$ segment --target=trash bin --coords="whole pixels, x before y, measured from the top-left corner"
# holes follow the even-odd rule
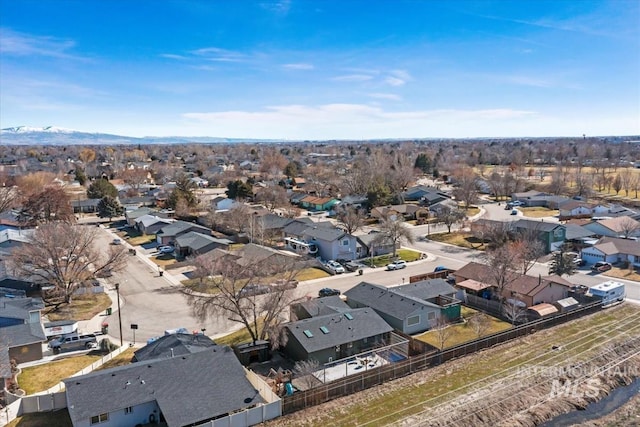
[[[109,327],[108,323],[104,322],[103,322],[101,326],[101,330],[102,334],[107,334],[108,332],[108,327]]]
[[[359,269],[358,272],[359,275],[363,275],[363,270],[361,269]]]
[[[106,315],[111,315],[112,313],[112,308],[110,307],[109,306],[106,310]]]
[[[162,277],[164,272],[163,271],[159,271],[159,276]]]

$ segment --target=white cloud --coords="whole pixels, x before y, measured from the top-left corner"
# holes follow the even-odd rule
[[[390,77],[385,78],[385,83],[395,87],[404,85],[406,82],[403,80],[399,78],[390,76]]]
[[[71,40],[64,40],[52,37],[41,36],[37,36],[13,31],[7,28],[3,28],[0,32],[0,53],[9,55],[26,56],[44,56],[69,59],[81,59],[67,52],[75,47],[76,43]]]
[[[315,68],[313,64],[305,63],[291,63],[287,64],[283,64],[283,68],[295,70],[311,70]]]
[[[373,79],[373,76],[369,75],[361,74],[349,74],[351,75],[347,75],[337,76],[332,78],[333,81],[346,82],[361,82],[368,81]]]
[[[269,106],[262,110],[253,111],[192,112],[183,114],[188,126],[195,126],[204,129],[215,129],[216,133],[229,137],[281,138],[288,139],[352,139],[448,136],[470,136],[498,134],[503,128],[513,122],[527,121],[536,116],[535,112],[530,111],[505,109],[463,110],[423,110],[394,112],[385,110],[381,107],[361,104],[328,104],[316,106],[296,105]],[[493,125],[497,131],[485,133],[475,133],[478,127],[486,128]],[[462,131],[470,134],[461,135]]]
[[[216,47],[209,47],[205,48],[202,48],[191,51],[190,53],[198,57],[201,57],[205,59],[210,61],[225,62],[239,62],[243,61],[247,59],[246,55],[239,52],[232,51]]]

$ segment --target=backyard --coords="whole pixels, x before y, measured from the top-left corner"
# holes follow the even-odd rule
[[[509,329],[513,327],[508,323],[490,316],[486,316],[486,325],[483,325],[482,333],[478,335],[470,324],[469,319],[479,313],[475,310],[464,306],[461,313],[465,323],[453,324],[448,326],[449,332],[447,332],[448,338],[444,340],[445,348],[452,347],[463,343],[468,342],[480,337],[489,335]],[[432,330],[415,337],[417,339],[438,348],[440,347],[440,338],[437,330]]]
[[[550,217],[554,217],[560,215],[558,210],[551,209],[544,207],[520,207],[519,209],[525,217],[536,218]]]
[[[484,243],[479,239],[468,232],[460,231],[455,231],[457,232],[431,234],[426,237],[427,239],[443,243],[445,243],[465,248],[481,250],[484,248]]]
[[[88,294],[73,297],[71,303],[65,305],[60,305],[57,309],[53,306],[47,307],[43,310],[43,315],[46,315],[49,321],[53,321],[70,319],[79,320],[87,320],[104,311],[111,306],[112,301],[108,295],[104,293]]]
[[[364,260],[362,260],[362,263],[368,266],[383,267],[390,263],[394,259],[392,254],[387,254],[378,256]],[[408,249],[398,249],[396,254],[396,258],[403,260],[407,262],[411,262],[420,259],[422,253],[414,250]]]

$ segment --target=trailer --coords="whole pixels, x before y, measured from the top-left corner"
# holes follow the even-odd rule
[[[52,322],[44,323],[45,336],[49,339],[56,337],[74,333],[77,332],[78,326],[78,322],[74,320],[61,320]]]
[[[626,299],[625,285],[622,283],[614,281],[606,281],[590,288],[588,294],[601,299],[603,307],[608,307],[622,302]]]

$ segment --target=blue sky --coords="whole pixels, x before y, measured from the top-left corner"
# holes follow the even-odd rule
[[[135,136],[211,136],[245,138],[310,139],[367,139],[371,138],[623,135],[640,134],[640,2],[636,0],[590,1],[543,0],[451,1],[390,0],[188,1],[0,0],[0,126],[56,126],[80,130]]]

